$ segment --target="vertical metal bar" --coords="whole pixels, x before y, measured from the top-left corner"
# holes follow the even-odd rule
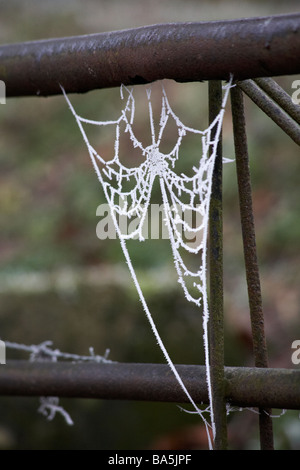
[[[224,331],[223,308],[223,234],[222,211],[222,139],[221,135],[218,144],[214,170],[213,175],[211,199],[210,204],[210,239],[209,252],[210,274],[210,318],[209,323],[210,361],[212,393],[212,404],[216,431],[214,443],[214,450],[227,449],[227,428],[226,405],[224,397],[225,388],[224,371]],[[221,110],[222,100],[222,83],[219,81],[209,81],[209,121],[212,122]]]
[[[268,367],[267,349],[264,328],[264,322],[260,281],[257,257],[254,222],[252,203],[252,194],[250,176],[249,159],[248,155],[243,96],[242,92],[238,86],[231,89],[231,96],[233,123],[234,139],[239,194],[241,221],[245,263],[252,332],[255,363],[255,367]],[[270,410],[260,409],[259,417],[260,425],[260,436],[261,448],[265,450],[273,449],[273,438],[272,421],[270,417]]]

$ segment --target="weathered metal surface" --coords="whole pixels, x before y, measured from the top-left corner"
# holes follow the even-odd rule
[[[298,123],[293,119],[270,97],[254,82],[255,81],[250,79],[238,82],[238,86],[250,97],[255,104],[261,108],[263,112],[269,116],[282,130],[294,140],[294,142],[300,145],[300,127]]]
[[[223,167],[222,146],[222,135],[220,135],[217,150],[212,181],[212,189],[210,203],[209,230],[209,264],[210,290],[211,294],[210,299],[209,338],[210,362],[210,371],[212,391],[212,404],[215,426],[214,450],[227,449],[227,420],[226,405],[224,397],[225,386],[224,379],[224,323],[223,300],[223,215],[222,192]],[[222,104],[222,82],[213,80],[209,82],[209,124],[213,122],[221,110]],[[213,128],[211,138],[215,140],[215,131]]]
[[[225,374],[228,386],[226,395],[231,403],[245,407],[250,407],[257,406],[261,409],[268,409],[272,408],[283,409],[300,409],[300,370],[290,369],[254,368],[226,368]]]
[[[170,402],[187,402],[187,397],[181,389],[168,365],[162,364],[138,364],[118,363],[104,364],[88,363],[10,361],[5,365],[0,366],[0,396],[52,396],[88,398],[153,401]],[[282,409],[300,409],[300,370],[294,369],[277,369],[225,367],[225,398],[230,404],[245,407],[272,407]],[[192,365],[177,365],[176,367],[188,389],[197,403],[208,403],[208,397],[205,367]]]
[[[255,365],[257,367],[268,367],[268,362],[266,341],[264,327],[264,320],[259,270],[257,256],[255,231],[252,201],[252,193],[248,151],[243,96],[242,91],[237,87],[233,87],[231,91],[232,113],[235,149],[241,221],[245,264],[249,303],[252,334]],[[272,422],[270,417],[271,409],[260,409],[260,434],[261,448],[265,450],[273,449],[273,439]]]
[[[271,78],[258,78],[254,80],[258,86],[268,94],[286,113],[300,125],[300,108],[299,104],[293,103],[291,96],[284,90],[278,85],[278,83]]]
[[[233,87],[231,91],[232,114],[237,173],[238,186],[241,223],[242,231],[248,293],[251,321],[255,362],[256,367],[267,367],[267,351],[264,328],[264,319],[262,307],[262,300],[260,280],[257,255],[252,198],[252,193],[248,151],[245,124],[245,118],[242,91],[237,87]]]
[[[122,83],[127,84],[140,84],[166,78],[182,81],[192,81],[216,79],[228,79],[231,72],[238,79],[261,77],[300,73],[300,13],[289,15],[203,23],[185,23],[148,26],[136,29],[74,37],[43,40],[18,44],[4,45],[0,46],[0,79],[6,82],[7,96],[38,95],[46,96],[61,93],[59,82],[63,85],[67,92],[85,92],[93,89],[118,86]]]

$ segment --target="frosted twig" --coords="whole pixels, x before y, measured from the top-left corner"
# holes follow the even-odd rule
[[[65,353],[62,352],[57,349],[52,349],[52,341],[45,341],[37,345],[27,345],[6,341],[5,344],[7,348],[23,351],[30,353],[30,361],[35,362],[48,361],[55,362],[59,359],[66,360],[70,360],[73,362],[86,362],[109,363],[113,362],[107,359],[110,350],[106,350],[106,351],[104,356],[99,356],[94,354],[94,350],[91,346],[89,356],[83,356],[75,354]],[[47,417],[48,420],[53,420],[57,413],[62,415],[68,425],[72,425],[74,424],[69,414],[63,407],[59,405],[59,397],[40,397],[40,405],[37,411]]]
[[[57,397],[40,397],[40,407],[38,408],[38,412],[45,416],[47,420],[52,421],[55,417],[57,413],[61,414],[65,420],[68,425],[74,425],[73,421],[70,416],[69,413],[67,413],[63,407],[59,405],[59,398]]]
[[[108,360],[109,350],[106,350],[104,356],[94,355],[94,349],[90,347],[90,355],[88,356],[74,354],[61,352],[60,350],[56,349],[51,349],[53,342],[51,341],[45,341],[37,345],[29,345],[21,344],[13,342],[5,341],[5,344],[7,348],[24,351],[30,353],[30,360],[33,361],[50,360],[54,362],[58,359],[69,360],[76,362],[91,362],[106,363],[110,363],[113,361]]]

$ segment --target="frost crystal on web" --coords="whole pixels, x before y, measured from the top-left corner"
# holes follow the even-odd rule
[[[61,352],[60,350],[51,348],[52,344],[52,341],[44,341],[43,343],[36,345],[30,345],[30,346],[14,342],[6,341],[5,344],[7,348],[26,352],[30,353],[30,362],[56,362],[60,359],[76,362],[87,362],[108,363],[112,362],[107,359],[110,350],[107,350],[104,356],[95,355],[92,346],[90,349],[90,356],[83,356],[75,354]],[[60,414],[68,425],[73,425],[73,420],[69,414],[59,403],[59,397],[47,396],[45,397],[40,397],[40,405],[38,409],[38,412],[45,416],[50,421],[54,419],[57,414]]]
[[[151,88],[146,88],[151,135],[151,144],[145,147],[135,134],[133,127],[135,116],[135,101],[133,89],[121,86],[121,97],[125,104],[118,119],[111,121],[97,121],[84,118],[77,114],[63,88],[62,90],[81,132],[95,170],[110,208],[112,219],[129,269],[144,309],[158,343],[179,384],[195,409],[203,419],[208,431],[209,426],[202,411],[198,408],[179,375],[160,337],[137,278],[126,244],[127,239],[137,239],[144,241],[143,230],[151,199],[153,184],[158,178],[164,210],[164,219],[168,232],[178,280],[188,301],[202,307],[203,315],[204,345],[210,403],[212,399],[209,365],[208,326],[209,313],[207,294],[206,267],[207,237],[212,178],[218,142],[221,130],[225,106],[231,85],[230,81],[224,88],[224,97],[220,113],[205,131],[186,126],[173,111],[170,105],[163,84],[159,127],[156,131],[155,127],[151,97]],[[115,130],[114,157],[107,162],[91,144],[84,129],[84,124],[102,126],[112,126]],[[199,154],[191,175],[184,173],[177,174],[175,165],[179,158],[181,142],[191,134],[198,135],[201,143]],[[139,150],[141,158],[134,167],[127,167],[120,159],[120,134],[123,126],[134,148]],[[161,144],[167,124],[171,120],[175,126],[174,146],[169,153],[162,153]],[[199,266],[195,269],[189,268],[181,253],[185,251],[199,256]],[[138,220],[131,232],[124,231],[120,222],[120,217],[130,218],[134,217]],[[194,236],[195,241],[192,245],[184,239],[183,233],[188,233]],[[192,224],[183,216],[189,212],[197,222]],[[214,434],[215,429],[212,407],[210,405],[211,425]],[[208,432],[209,446],[211,443]]]

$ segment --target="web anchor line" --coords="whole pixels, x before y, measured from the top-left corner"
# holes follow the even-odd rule
[[[158,178],[164,207],[164,220],[168,233],[179,283],[187,300],[202,308],[203,316],[204,344],[209,403],[212,404],[212,391],[210,377],[208,331],[209,310],[208,306],[206,272],[207,268],[207,245],[209,210],[212,185],[212,178],[218,143],[221,131],[225,107],[232,82],[231,79],[224,87],[224,93],[221,110],[208,128],[203,131],[185,125],[174,112],[169,103],[163,83],[161,89],[161,108],[158,130],[155,126],[151,98],[151,88],[146,88],[151,136],[151,144],[145,147],[137,137],[133,128],[135,116],[135,99],[132,90],[122,85],[120,89],[121,97],[125,104],[118,119],[107,121],[97,121],[84,118],[77,114],[63,87],[60,88],[76,121],[88,150],[90,158],[110,209],[112,220],[133,281],[147,318],[157,342],[177,381],[188,398],[195,412],[199,414],[206,426],[209,448],[213,448],[210,432],[215,436],[215,426],[212,406],[209,405],[211,424],[206,420],[203,412],[194,401],[182,380],[167,351],[161,338],[146,301],[133,266],[126,243],[130,238],[144,241],[143,230],[151,199],[153,184]],[[112,159],[106,161],[91,144],[84,129],[84,124],[115,127],[114,155]],[[180,155],[180,147],[183,140],[190,134],[199,135],[202,149],[197,165],[193,167],[191,176],[185,173],[176,174],[175,165]],[[120,135],[123,128],[134,148],[139,150],[141,158],[137,166],[128,167],[120,160]],[[164,153],[159,149],[168,123],[174,121],[177,131],[174,145],[169,153]],[[181,251],[200,255],[200,266],[196,269],[188,267]],[[134,216],[138,221],[133,230],[126,233],[119,222],[119,215],[129,219]],[[196,217],[196,225],[186,221],[182,215],[188,211]],[[192,245],[184,240],[182,232],[187,232],[196,238]],[[224,162],[230,161],[224,158]],[[192,285],[188,286],[188,280]]]

